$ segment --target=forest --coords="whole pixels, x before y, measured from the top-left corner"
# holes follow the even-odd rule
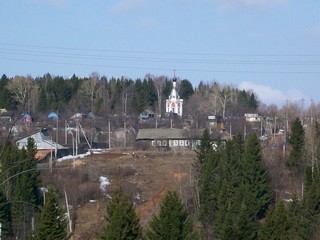
[[[90,113],[99,116],[127,115],[138,116],[143,110],[148,109],[153,111],[158,115],[164,115],[165,111],[165,102],[171,92],[172,86],[172,79],[164,76],[155,76],[147,74],[144,79],[132,79],[123,77],[119,79],[112,78],[108,79],[104,76],[100,77],[98,73],[92,73],[89,77],[81,78],[74,75],[70,78],[65,78],[58,76],[53,76],[46,74],[42,77],[32,78],[28,76],[16,76],[12,78],[3,75],[0,80],[0,108],[4,108],[8,110],[17,110],[24,102],[24,110],[37,118],[39,118],[51,111],[55,111],[62,115],[69,116],[77,112]],[[256,112],[258,107],[258,101],[257,97],[253,92],[237,89],[236,87],[219,84],[216,82],[208,83],[200,82],[198,86],[194,86],[186,79],[182,80],[178,79],[178,92],[181,98],[187,102],[184,107],[185,117],[201,118],[210,115],[219,115],[224,117],[231,114],[242,115],[246,112]]]

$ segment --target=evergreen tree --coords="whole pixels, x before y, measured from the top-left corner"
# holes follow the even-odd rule
[[[305,135],[303,127],[299,119],[297,118],[296,118],[292,125],[290,138],[290,142],[292,149],[289,156],[287,160],[287,165],[290,166],[297,166],[302,163],[301,162],[303,156],[305,141]]]
[[[294,195],[290,204],[289,203],[288,214],[288,224],[290,227],[287,233],[290,239],[303,240],[307,240],[312,239],[312,232],[314,227],[312,218],[306,208],[304,207],[303,202],[298,199],[295,194]]]
[[[35,156],[37,152],[36,144],[33,138],[28,138],[27,142],[26,151],[25,171],[28,171],[24,174],[23,174],[25,181],[24,189],[26,193],[26,194],[23,200],[28,202],[34,205],[38,205],[40,204],[41,196],[39,188],[39,185],[41,181],[40,177],[40,173],[37,169],[37,160]]]
[[[206,160],[208,155],[211,155],[212,151],[213,153],[212,139],[210,135],[209,129],[205,128],[203,132],[201,138],[200,145],[198,145],[196,150],[197,156],[197,160],[195,163],[195,170],[201,173],[204,164]]]
[[[192,85],[188,80],[185,79],[181,81],[179,89],[179,94],[181,99],[186,99],[187,101],[189,97],[194,94],[193,86]]]
[[[108,201],[106,205],[106,217],[105,215],[106,224],[103,235],[102,234],[101,239],[112,240],[124,240],[137,239],[137,240],[142,238],[142,231],[141,227],[139,223],[139,219],[135,212],[133,204],[132,198],[124,192],[122,188],[118,188],[112,192],[111,196],[111,200]]]
[[[294,239],[293,236],[289,235],[290,225],[289,226],[288,216],[289,218],[288,212],[282,200],[276,206],[275,208],[271,207],[269,207],[269,208],[266,215],[265,222],[261,228],[259,234],[259,239],[264,240],[289,240]]]
[[[51,187],[46,194],[45,198],[45,202],[40,214],[35,234],[34,235],[36,240],[59,240],[68,239],[68,235],[66,231],[66,226],[67,224],[66,219],[63,214],[63,211],[59,204],[57,194]]]
[[[263,217],[265,212],[270,204],[273,200],[273,196],[272,187],[267,174],[266,168],[262,161],[262,155],[261,146],[258,138],[256,133],[250,134],[247,142],[245,146],[245,150],[243,154],[241,177],[242,187],[242,193],[248,202],[249,201],[246,205],[251,213],[254,217],[259,218]]]
[[[143,82],[139,79],[137,79],[135,83],[134,88],[133,99],[131,103],[133,108],[136,112],[141,113],[148,105],[148,84],[146,80]]]
[[[169,191],[163,200],[160,207],[160,212],[158,216],[154,215],[151,220],[149,228],[147,231],[147,238],[151,240],[192,240],[197,239],[197,237],[193,230],[193,224],[186,210],[184,205],[179,197],[176,192]]]
[[[47,111],[48,107],[48,103],[47,94],[44,88],[41,88],[40,90],[38,103],[38,107],[39,111],[43,112]]]
[[[235,217],[237,218],[237,224],[236,226],[235,235],[233,238],[234,240],[238,239],[239,240],[252,240],[257,239],[257,227],[253,217],[245,204],[246,203],[242,203],[240,209],[239,215]]]
[[[14,222],[15,235],[21,238],[25,238],[29,234],[32,229],[30,224],[28,224],[35,215],[38,210],[40,203],[40,192],[38,187],[40,180],[40,174],[36,167],[36,161],[35,157],[36,151],[36,146],[33,138],[28,138],[27,149],[23,149],[19,151],[19,161],[16,163],[15,168],[16,174],[12,180],[11,194],[12,198],[12,215]]]
[[[0,214],[1,232],[1,237],[4,239],[9,239],[10,236],[12,236],[12,227],[11,222],[12,224],[11,213],[11,208],[10,210],[11,205],[10,202],[8,202],[5,196],[1,190],[0,193]]]
[[[5,74],[3,74],[0,80],[0,108],[4,108],[8,110],[13,110],[17,107],[17,103],[14,98],[12,93],[8,90],[7,85],[10,80],[9,79]]]
[[[219,159],[219,154],[214,151],[212,144],[212,140],[208,129],[205,129],[202,135],[200,144],[196,151],[197,155],[197,159],[194,164],[195,175],[197,187],[199,195],[199,218],[207,230],[213,222],[214,214],[214,204],[215,200],[214,186],[214,170],[216,169]]]
[[[235,139],[227,142],[223,151],[222,155],[215,172],[215,180],[210,184],[215,186],[215,203],[210,205],[210,207],[215,209],[215,213],[214,226],[215,235],[223,239],[234,239],[236,236],[236,232],[237,222],[236,220],[239,213],[238,198],[238,189],[239,180],[237,177],[239,173],[236,166],[240,164],[236,159],[241,160],[241,153],[239,158],[236,153],[239,151],[241,152],[237,144],[239,139],[235,137]]]
[[[304,211],[302,216],[310,220],[311,234],[316,239],[320,237],[320,233],[318,229],[318,226],[320,222],[320,173],[316,172],[315,171],[312,182],[309,185],[309,186],[304,195],[303,203]]]

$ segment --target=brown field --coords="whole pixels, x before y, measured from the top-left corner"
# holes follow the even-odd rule
[[[73,230],[73,234],[72,239],[82,239],[80,240],[98,239],[98,233],[101,233],[105,224],[105,205],[108,198],[107,194],[111,192],[114,188],[120,185],[124,188],[126,192],[131,193],[136,207],[136,212],[140,218],[140,222],[143,228],[148,227],[148,223],[153,214],[159,210],[159,204],[162,198],[168,190],[175,190],[179,193],[189,212],[194,217],[196,214],[194,200],[192,164],[196,158],[196,153],[193,151],[170,151],[166,152],[148,151],[127,151],[114,150],[101,154],[95,154],[79,160],[75,162],[75,169],[72,160],[64,161],[61,163],[57,163],[53,173],[43,172],[43,182],[46,186],[51,183],[58,187],[61,191],[61,203],[65,206],[64,190],[67,192],[69,204],[71,206],[71,214]],[[303,179],[303,175],[296,172],[292,171],[285,166],[285,159],[287,157],[283,155],[282,148],[276,141],[271,140],[263,144],[263,156],[275,193],[276,200],[283,199],[287,200],[291,198],[292,193],[296,193],[301,198],[301,183]],[[106,189],[104,194],[100,189],[99,176],[107,177],[111,184]]]
[[[92,155],[83,159],[76,161],[76,170],[74,170],[72,161],[67,161],[57,164],[57,170],[50,176],[46,175],[46,182],[53,182],[57,185],[63,186],[68,194],[69,203],[73,208],[73,239],[97,239],[97,233],[101,232],[105,223],[104,217],[105,211],[106,194],[103,194],[99,188],[100,184],[98,180],[100,176],[107,177],[111,183],[107,188],[107,193],[120,184],[127,192],[132,193],[136,207],[137,214],[140,218],[141,224],[144,228],[148,226],[148,222],[153,214],[157,212],[160,201],[168,190],[176,190],[179,194],[191,212],[193,211],[193,203],[190,173],[192,169],[192,162],[196,157],[195,152],[191,151],[185,152],[151,152],[147,151],[135,152],[127,152],[113,151],[102,154]],[[72,201],[78,206],[72,206]]]

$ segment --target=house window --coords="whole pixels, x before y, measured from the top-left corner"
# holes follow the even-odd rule
[[[179,146],[184,146],[184,140],[180,140],[179,142]]]
[[[167,146],[167,141],[165,140],[162,141],[162,146]]]

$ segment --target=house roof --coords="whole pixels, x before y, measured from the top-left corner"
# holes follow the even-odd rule
[[[137,140],[142,140],[163,139],[188,139],[192,138],[195,139],[199,139],[201,138],[202,130],[198,129],[165,129],[159,128],[161,129],[139,129],[136,139]]]
[[[31,137],[34,139],[37,146],[37,150],[40,150],[53,149],[57,147],[57,149],[62,149],[66,147],[54,142],[49,136],[46,130],[45,129],[41,129],[28,134],[28,136],[26,136],[16,141],[17,144],[19,148],[23,148],[27,143],[28,138]]]
[[[148,110],[145,110],[139,115],[143,114],[148,113],[146,114],[153,115],[154,115],[154,111],[153,113],[152,111],[147,109]]]
[[[13,117],[14,113],[10,111],[5,111],[7,112],[1,112],[0,115],[1,118],[12,117]]]

